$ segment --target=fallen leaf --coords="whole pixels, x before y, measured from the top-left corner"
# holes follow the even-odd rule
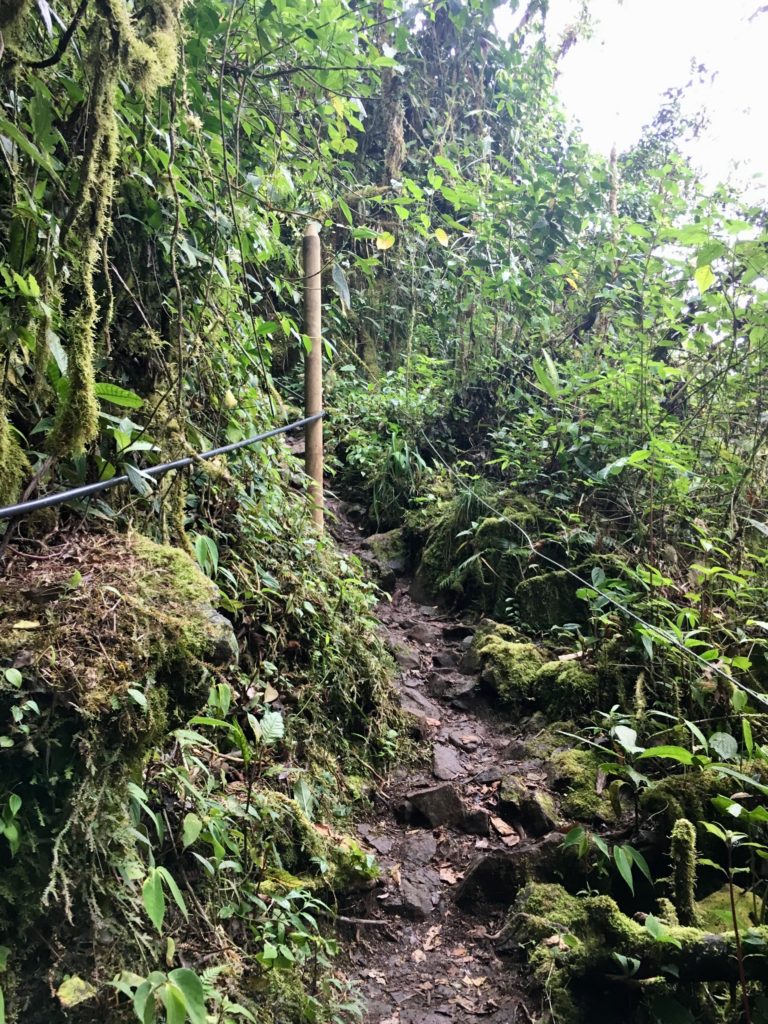
[[[434,949],[442,943],[441,934],[442,928],[438,925],[433,926],[427,931],[423,945],[424,949],[429,951]]]
[[[466,1011],[474,1014],[475,1010],[475,1005],[470,1001],[459,996],[450,999],[450,1003],[457,1005]]]
[[[543,940],[542,944],[546,947],[557,947],[559,950],[564,951],[568,949],[567,945],[560,934],[555,934]]]
[[[20,620],[13,624],[12,628],[19,630],[32,630],[40,627],[40,622],[32,620]]]
[[[62,1006],[66,1008],[73,1007],[97,995],[97,991],[94,986],[77,976],[72,976],[63,982],[57,991],[57,995]]]
[[[500,817],[492,816],[490,820],[494,828],[500,836],[506,836],[517,835],[516,830]]]
[[[520,837],[516,832],[515,834],[503,837],[502,836],[502,841],[504,845],[508,847],[512,847],[516,845],[520,842]]]
[[[578,651],[576,652],[569,653],[558,656],[558,661],[562,662],[566,662],[583,658],[583,651]]]
[[[478,988],[485,984],[488,979],[484,976],[472,977],[466,974],[463,979],[463,983],[468,987],[473,987]]]
[[[475,849],[484,850],[489,847],[489,843],[487,839],[483,838],[478,838],[475,843]]]
[[[264,693],[263,699],[265,703],[271,703],[278,699],[279,694],[277,690],[268,682],[267,682]]]
[[[417,963],[423,963],[426,959],[426,953],[421,949],[417,949],[412,952],[411,957],[412,960]]]
[[[389,868],[390,875],[394,882],[399,886],[401,882],[401,866],[398,864],[394,864]]]
[[[456,883],[461,876],[454,871],[451,867],[447,866],[439,869],[439,877],[441,881],[452,885]]]

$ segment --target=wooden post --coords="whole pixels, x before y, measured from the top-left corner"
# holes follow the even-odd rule
[[[322,411],[322,349],[321,326],[321,249],[318,223],[310,222],[306,228],[303,243],[305,333],[310,341],[310,349],[305,355],[305,416],[309,417]],[[324,521],[323,472],[323,423],[321,418],[305,428],[305,470],[310,479],[309,491],[313,520],[322,532]]]

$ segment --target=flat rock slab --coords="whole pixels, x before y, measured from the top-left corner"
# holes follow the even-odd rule
[[[424,920],[432,914],[434,907],[440,898],[440,885],[438,873],[430,867],[411,866],[407,871],[404,870],[399,883],[399,890],[382,904],[386,911],[416,920]]]
[[[447,744],[435,744],[433,751],[433,773],[436,779],[444,781],[449,781],[459,776],[464,772],[464,768],[455,748]]]
[[[434,642],[436,635],[435,627],[424,623],[416,623],[407,629],[406,635],[409,639],[422,644],[430,644]]]
[[[433,828],[442,825],[458,825],[463,819],[466,813],[462,800],[453,785],[443,784],[409,793],[406,799],[411,806],[428,821]]]
[[[432,834],[421,832],[406,836],[400,850],[400,855],[404,864],[415,865],[426,865],[435,855],[437,851],[437,840]]]
[[[356,831],[366,842],[370,846],[381,855],[389,854],[394,844],[393,838],[386,834],[378,832],[369,825],[362,824],[357,826]]]
[[[403,645],[398,645],[392,649],[396,662],[402,669],[409,670],[417,670],[420,666],[420,656],[416,651]]]

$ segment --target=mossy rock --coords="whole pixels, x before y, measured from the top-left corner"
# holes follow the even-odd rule
[[[696,917],[699,927],[708,932],[717,933],[730,932],[733,928],[733,923],[730,893],[730,887],[728,883],[696,903]],[[754,895],[750,892],[740,890],[737,885],[734,890],[734,900],[738,925],[741,931],[745,932],[755,926],[754,913]]]
[[[406,570],[408,559],[408,551],[403,528],[396,528],[389,531],[372,535],[366,538],[364,544],[370,551],[374,559],[384,567],[392,569],[396,572],[402,573]]]
[[[640,809],[644,815],[652,818],[656,827],[662,829],[665,835],[669,835],[677,821],[684,818],[694,822],[712,819],[714,812],[710,800],[723,792],[725,785],[723,778],[715,772],[702,771],[671,775],[654,782],[651,786],[643,790],[640,797]]]
[[[550,721],[592,712],[602,699],[613,696],[612,692],[607,694],[600,670],[572,661],[545,661],[545,653],[536,645],[522,640],[520,635],[514,627],[492,624],[492,631],[486,626],[477,632],[469,657],[476,656],[477,661],[472,663],[482,669],[482,680],[492,688],[503,702],[523,714],[541,710]]]
[[[498,812],[501,817],[529,836],[539,837],[555,829],[558,824],[558,812],[553,798],[546,790],[527,786],[515,776],[509,775],[502,778],[498,793]]]
[[[521,643],[506,639],[497,631],[486,635],[477,642],[476,650],[483,667],[482,680],[493,689],[502,702],[520,710],[533,710],[532,704],[535,694],[535,681],[538,672],[544,662],[543,656],[535,644]]]
[[[593,711],[598,704],[599,684],[597,673],[575,662],[550,661],[545,664],[537,671],[534,683],[534,700],[537,708],[544,711],[551,719],[557,719],[567,715],[577,715]]]
[[[585,586],[572,573],[562,570],[544,571],[521,581],[515,589],[514,596],[519,622],[536,632],[546,632],[556,626],[562,626],[568,623],[584,624],[588,621],[589,611],[587,603],[576,596],[578,590]],[[593,555],[579,563],[573,569],[573,573],[589,584],[593,568],[601,568],[608,577],[624,578],[628,572],[625,563],[615,555]]]
[[[597,792],[597,786],[599,767],[603,760],[599,752],[589,749],[558,749],[550,754],[547,765],[548,781],[554,790],[563,794],[560,803],[561,814],[576,821],[591,824],[598,822],[612,823],[616,818],[616,812],[607,796]]]

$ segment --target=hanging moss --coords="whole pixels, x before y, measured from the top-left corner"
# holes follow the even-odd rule
[[[103,259],[104,239],[110,234],[109,219],[118,151],[115,106],[119,73],[125,72],[138,91],[147,97],[171,82],[177,67],[179,3],[156,3],[145,10],[151,26],[143,38],[124,0],[106,0],[101,8],[91,52],[92,80],[86,138],[78,194],[64,227],[61,240],[70,253],[71,275],[65,299],[64,333],[68,357],[68,387],[49,441],[50,450],[58,454],[81,451],[98,433],[98,405],[95,394],[94,358],[101,311],[93,279]],[[109,317],[112,305],[110,301],[103,317]],[[109,324],[105,322],[100,333],[104,337]]]
[[[159,89],[170,84],[177,69],[178,57],[180,3],[159,1],[148,5],[143,11],[151,26],[145,37],[141,35],[136,21],[124,0],[106,0],[109,19],[119,38],[119,58],[129,77],[130,81],[139,92],[150,97]]]
[[[30,470],[30,465],[24,453],[16,440],[3,408],[0,403],[0,504],[9,504],[17,500],[20,494],[21,486],[25,476]]]
[[[95,342],[100,310],[94,284],[94,276],[101,257],[102,240],[107,228],[107,214],[110,207],[114,185],[114,170],[117,158],[117,128],[115,114],[115,91],[117,86],[116,37],[107,24],[100,20],[93,48],[93,78],[86,150],[83,159],[78,195],[62,233],[62,242],[70,251],[72,273],[65,300],[64,328],[68,357],[68,388],[49,441],[50,450],[56,453],[77,452],[96,436],[98,429],[98,405],[94,389],[95,380],[94,365]]]

